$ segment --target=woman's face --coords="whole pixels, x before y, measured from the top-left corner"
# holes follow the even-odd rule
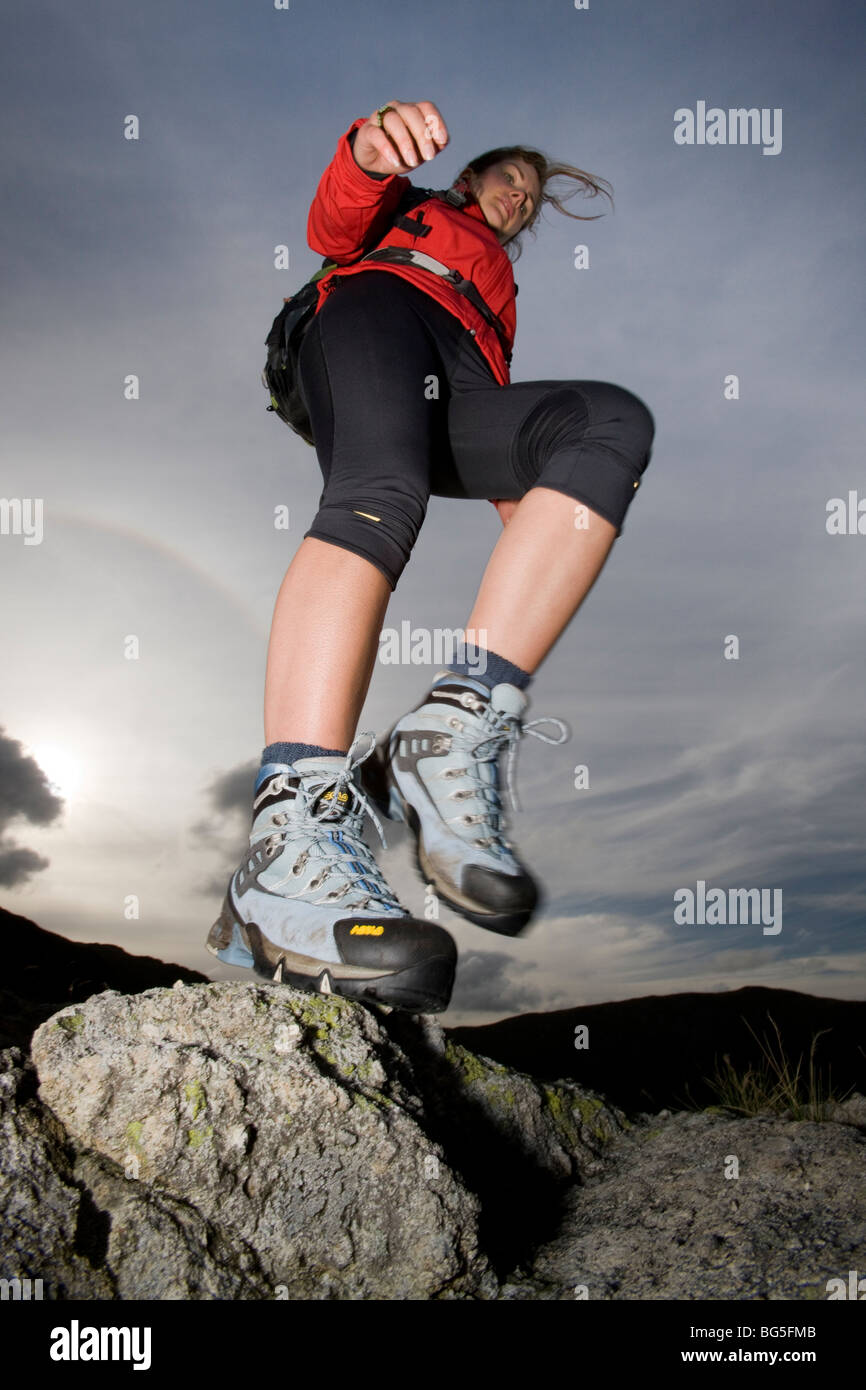
[[[541,190],[539,177],[535,169],[523,159],[507,159],[492,165],[480,174],[470,174],[470,186],[487,222],[495,231],[501,243],[505,244],[531,219],[538,205]]]

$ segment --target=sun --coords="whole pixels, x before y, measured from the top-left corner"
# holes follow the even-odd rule
[[[57,745],[40,743],[29,748],[28,753],[37,763],[56,794],[68,801],[76,795],[81,785],[83,766],[81,760]]]

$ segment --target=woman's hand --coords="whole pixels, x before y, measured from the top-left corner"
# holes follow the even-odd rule
[[[436,106],[430,102],[407,103],[395,101],[388,103],[393,109],[384,114],[382,128],[378,127],[376,111],[357,131],[353,146],[354,157],[359,166],[370,173],[383,174],[407,174],[421,162],[432,159],[450,141],[447,129]]]

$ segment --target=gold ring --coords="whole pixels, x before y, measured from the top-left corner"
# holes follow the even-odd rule
[[[376,117],[377,119],[377,125],[380,129],[383,128],[383,117],[390,111],[395,111],[394,107],[390,105],[385,105],[377,109]]]

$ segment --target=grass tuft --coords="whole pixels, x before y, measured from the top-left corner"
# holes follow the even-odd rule
[[[744,1073],[737,1073],[727,1053],[716,1067],[714,1078],[704,1078],[716,1095],[719,1103],[724,1109],[748,1116],[767,1112],[795,1120],[827,1121],[831,1118],[834,1107],[844,1098],[834,1095],[830,1082],[829,1068],[826,1083],[815,1062],[815,1052],[818,1040],[827,1029],[813,1036],[806,1069],[802,1053],[795,1063],[786,1055],[778,1025],[768,1012],[768,1017],[775,1033],[775,1043],[765,1037],[760,1039],[745,1019],[746,1025],[760,1047],[764,1059],[758,1068],[750,1064]]]

